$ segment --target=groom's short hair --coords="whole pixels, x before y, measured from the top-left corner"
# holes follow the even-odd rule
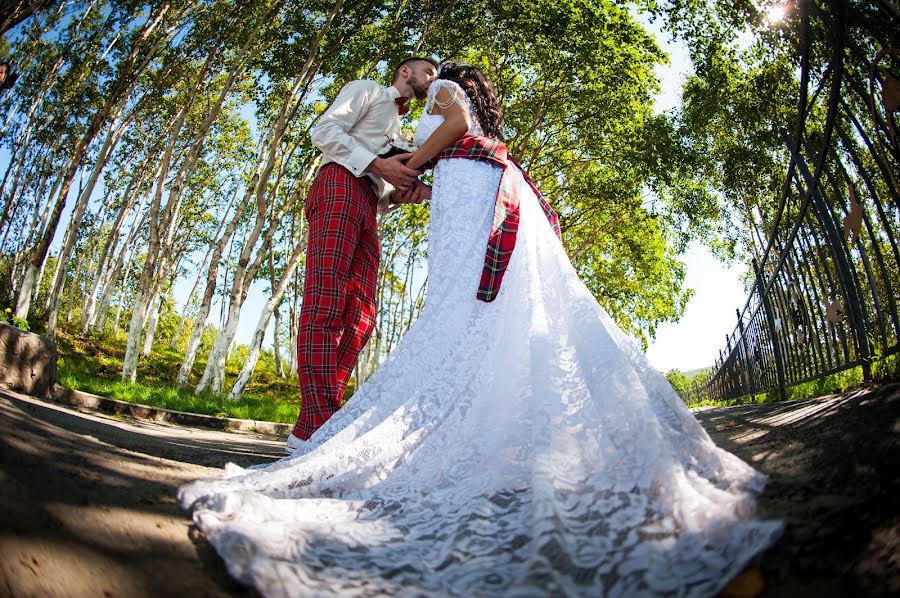
[[[400,69],[404,66],[413,63],[420,61],[427,62],[431,64],[437,69],[439,68],[439,63],[434,59],[430,57],[422,56],[413,56],[405,59],[399,63],[395,69],[393,77],[393,81],[396,81],[399,76]]]

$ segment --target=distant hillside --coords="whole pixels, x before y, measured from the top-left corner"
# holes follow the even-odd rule
[[[701,368],[689,371],[683,373],[689,380],[693,380],[696,376],[702,373],[707,373],[713,368],[709,367]]]

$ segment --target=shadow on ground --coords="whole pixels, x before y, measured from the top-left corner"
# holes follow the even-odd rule
[[[273,459],[280,451],[284,441],[251,434],[230,434],[85,414],[0,390],[0,555],[0,596],[225,596],[250,595],[227,575],[221,561],[174,503],[177,486],[200,477],[216,476],[227,461],[245,465]]]
[[[758,505],[763,517],[784,519],[788,524],[783,538],[762,557],[761,568],[767,583],[765,597],[895,595],[900,591],[900,427],[900,383],[882,387],[811,400],[706,410],[695,414],[717,443],[771,476],[769,484]]]
[[[197,478],[218,476],[225,462],[247,465],[279,458],[284,440],[251,433],[228,433],[88,414],[0,389],[0,596],[252,596],[228,577],[223,564],[174,503],[177,486]],[[900,383],[876,389],[804,401],[703,410],[696,415],[717,443],[770,475],[770,482],[758,505],[762,517],[784,519],[788,525],[783,537],[758,563],[766,583],[763,597],[876,596],[900,593],[900,475]]]

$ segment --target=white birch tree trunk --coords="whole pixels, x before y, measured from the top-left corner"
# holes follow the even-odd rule
[[[92,329],[96,321],[96,311],[98,300],[98,294],[105,278],[108,278],[109,266],[110,259],[121,232],[122,226],[135,205],[136,195],[130,191],[138,190],[144,180],[144,176],[135,176],[123,194],[123,200],[114,224],[105,242],[96,268],[91,277],[90,287],[86,292],[82,310],[81,329],[84,334]],[[135,226],[143,208],[143,202],[135,215]],[[144,195],[144,200],[148,196]]]
[[[24,243],[20,243],[19,247],[23,249],[31,247],[35,237],[39,238],[46,224],[52,202],[48,201],[43,207],[42,212],[40,198],[44,196],[44,191],[46,187],[46,181],[50,178],[53,168],[53,156],[51,151],[43,165],[43,172],[40,183],[37,188],[38,192],[35,198],[35,205],[32,220],[27,239]],[[8,222],[0,227],[0,246],[6,247],[8,235],[12,229],[12,223]],[[62,176],[55,178],[49,194],[47,196],[50,201],[56,194],[62,181]]]
[[[121,106],[110,126],[109,130],[94,167],[86,186],[82,189],[74,207],[65,235],[48,297],[49,309],[47,329],[47,335],[52,339],[55,335],[59,310],[62,294],[62,282],[65,278],[65,271],[73,252],[83,218],[89,203],[91,195],[113,149],[118,142],[127,127],[127,123],[119,127],[119,122],[121,118]]]
[[[266,328],[276,306],[280,304],[283,295],[305,251],[307,243],[306,233],[294,248],[294,252],[284,270],[276,288],[273,288],[272,294],[265,304],[259,318],[255,332],[250,344],[249,352],[241,371],[228,397],[230,401],[239,401],[254,370],[259,357]]]
[[[199,266],[197,276],[190,292],[185,301],[177,328],[169,344],[169,349],[174,350],[183,331],[184,325],[187,319],[187,315],[191,304],[199,289],[200,282],[204,277],[204,271],[213,250],[213,246],[211,245]]]
[[[187,344],[185,355],[176,378],[176,388],[184,388],[188,383],[190,376],[202,338],[202,334],[209,316],[213,297],[216,289],[220,262],[226,246],[232,237],[247,207],[247,200],[239,204],[231,221],[226,228],[211,257],[205,290],[192,332]],[[261,168],[261,160],[248,187],[252,188],[258,179]],[[239,193],[239,189],[236,185],[235,194]]]
[[[210,388],[214,394],[221,394],[227,353],[237,328],[241,308],[247,296],[247,291],[275,234],[275,227],[270,227],[251,265],[247,266],[265,222],[267,206],[265,201],[266,187],[263,178],[257,186],[256,193],[257,216],[254,228],[245,242],[234,271],[228,308],[228,316],[222,332],[217,337],[210,353],[204,373],[195,390],[195,394],[199,394]],[[279,223],[286,213],[294,207],[300,198],[303,188],[302,182],[298,182],[284,204],[271,220]],[[272,172],[274,156],[270,151],[269,157],[270,163],[263,172]]]
[[[126,382],[135,382],[139,353],[136,349],[137,339],[140,339],[148,314],[148,301],[142,297],[139,290],[132,313],[126,344],[126,349],[125,356],[123,360],[123,367],[122,380]],[[117,313],[117,323],[121,312]],[[118,309],[121,310],[121,302]],[[147,288],[144,292],[146,295]]]
[[[39,269],[32,264],[30,262],[25,273],[25,277],[22,283],[22,288],[29,289],[29,293],[19,293],[18,296],[15,311],[16,317],[23,318],[27,317],[29,311],[32,295],[32,291],[36,286],[35,282]]]
[[[175,235],[182,198],[183,184],[191,161],[196,159],[195,151],[199,151],[197,136],[184,160],[167,197],[165,208],[160,216],[163,189],[166,184],[174,150],[185,123],[189,109],[200,92],[203,84],[214,63],[215,50],[207,59],[194,81],[188,98],[179,108],[170,131],[167,145],[161,161],[159,176],[149,214],[150,242],[136,297],[133,318],[140,317],[140,322],[133,322],[129,327],[122,373],[123,381],[135,381],[139,347],[146,319],[150,314],[150,302],[164,279],[168,261],[168,252]]]
[[[116,287],[121,277],[123,293],[131,268],[138,244],[135,239],[138,233],[143,227],[148,216],[147,212],[142,214],[144,205],[149,197],[149,192],[143,196],[141,205],[135,214],[134,223],[118,255],[115,265],[107,269],[107,274],[105,276],[94,322],[90,323],[89,330],[103,329],[108,311]],[[114,329],[117,334],[118,328],[118,322],[121,311],[121,306],[117,313]]]
[[[74,304],[74,297],[79,285],[79,281],[81,274],[82,266],[86,256],[83,251],[79,257],[79,258],[73,273],[71,285],[70,285],[66,319],[69,324],[71,321],[71,317]]]
[[[286,378],[283,360],[281,355],[280,338],[282,327],[282,322],[281,305],[280,303],[275,307],[274,314],[274,326],[273,349],[276,373],[280,378]]]
[[[146,358],[150,356],[156,329],[159,319],[162,295],[161,290],[157,288],[152,300],[149,315],[143,346],[141,354]]]
[[[24,275],[18,287],[15,312],[16,317],[26,319],[30,309],[32,297],[37,295],[34,291],[38,281],[37,277],[38,273],[43,271],[45,259],[36,264],[34,259],[29,259]],[[53,197],[57,192],[63,181],[64,175],[57,178],[51,190],[47,205],[51,205]],[[39,239],[43,232],[36,229],[31,232],[36,233]],[[13,278],[14,284],[18,277],[14,272]],[[29,255],[23,251],[22,256],[25,257]],[[43,228],[44,222],[38,227]]]
[[[274,359],[276,372],[279,377],[284,378],[284,373],[280,351],[280,338],[279,340],[281,325],[280,301],[274,307],[273,357]],[[277,284],[275,276],[274,247],[274,243],[270,245],[268,257],[270,280],[270,287],[274,293]],[[273,226],[274,222],[269,225]]]
[[[110,111],[120,100],[123,96],[127,97],[136,84],[139,76],[149,64],[162,42],[174,29],[163,36],[148,51],[143,47],[169,10],[169,4],[164,2],[149,16],[128,55],[124,60],[118,76],[103,104],[94,115],[86,131],[75,146],[69,165],[63,177],[63,182],[47,227],[34,252],[29,268],[36,273],[46,258],[68,196],[69,189],[76,172],[80,166],[89,145],[105,121]],[[23,285],[19,290],[19,300],[17,300],[17,310],[21,307],[24,311],[19,317],[27,317],[33,287]],[[33,286],[36,275],[32,274],[28,279]],[[145,53],[142,63],[137,61]]]
[[[314,75],[312,67],[321,41],[342,4],[342,0],[338,0],[312,44],[303,68],[295,80],[266,136],[265,146],[268,150],[264,168],[254,190],[256,195],[257,215],[255,226],[243,248],[234,273],[227,323],[212,347],[204,373],[195,390],[195,394],[199,394],[210,388],[214,394],[221,394],[227,348],[233,340],[241,307],[246,297],[246,291],[262,256],[266,242],[257,254],[254,266],[248,269],[247,265],[265,220],[267,186],[272,172],[278,161],[278,151],[289,123],[288,116],[294,113],[300,103],[294,106],[297,95],[304,86],[308,86]],[[275,231],[270,230],[268,242]],[[297,196],[301,186],[297,184]],[[282,215],[288,210],[282,208]],[[287,165],[282,162],[282,169]]]
[[[228,310],[228,316],[225,327],[220,331],[215,340],[209,354],[203,376],[195,389],[195,394],[199,395],[208,389],[215,394],[221,394],[225,372],[225,366],[229,350],[238,326],[241,305],[232,302]]]
[[[124,298],[127,282],[131,274],[132,266],[135,260],[133,260],[138,244],[134,244],[129,252],[128,263],[125,269],[125,273],[121,280],[121,287],[120,294],[113,326],[113,334],[118,336],[120,320],[124,305]],[[98,326],[101,330],[105,323],[107,309],[105,307]],[[104,305],[109,306],[108,302]]]
[[[288,340],[289,362],[288,373],[293,376],[297,374],[297,336],[299,321],[299,299],[300,291],[296,289],[291,298],[291,302],[288,309]],[[295,289],[300,285],[295,281]]]
[[[209,112],[193,138],[191,145],[171,186],[165,211],[161,222],[157,224],[156,216],[162,190],[175,144],[184,124],[188,109],[202,89],[202,84],[214,65],[214,59],[218,49],[218,45],[208,58],[196,79],[189,100],[180,108],[163,161],[162,175],[159,180],[154,203],[157,209],[151,211],[151,248],[142,278],[137,300],[140,308],[134,311],[139,315],[147,315],[146,300],[153,284],[160,285],[164,276],[153,270],[157,268],[162,269],[156,259],[164,260],[178,229],[179,213],[184,185],[194,168],[205,139],[218,116],[240,70],[240,62],[232,69],[216,103]],[[131,358],[130,351],[136,351],[136,340],[131,337],[132,333],[140,334],[141,330],[131,326],[126,347],[126,358],[123,363],[123,378],[135,378],[136,358]],[[157,236],[160,230],[166,232],[161,242]],[[242,50],[246,50],[254,36],[250,37]],[[156,251],[160,251],[159,258]]]

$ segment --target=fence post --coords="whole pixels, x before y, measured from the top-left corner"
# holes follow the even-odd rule
[[[767,295],[767,289],[761,276],[757,260],[754,256],[752,262],[753,268],[756,279],[756,287],[760,293],[762,303],[769,329],[775,359],[779,393],[779,399],[784,400],[786,396],[784,366],[778,340],[773,311]]]
[[[738,323],[738,327],[741,338],[741,342],[744,350],[744,359],[747,369],[749,391],[752,395],[757,387],[755,371],[755,367],[751,356],[748,342],[746,336],[741,315],[740,309],[736,308],[736,312]]]

